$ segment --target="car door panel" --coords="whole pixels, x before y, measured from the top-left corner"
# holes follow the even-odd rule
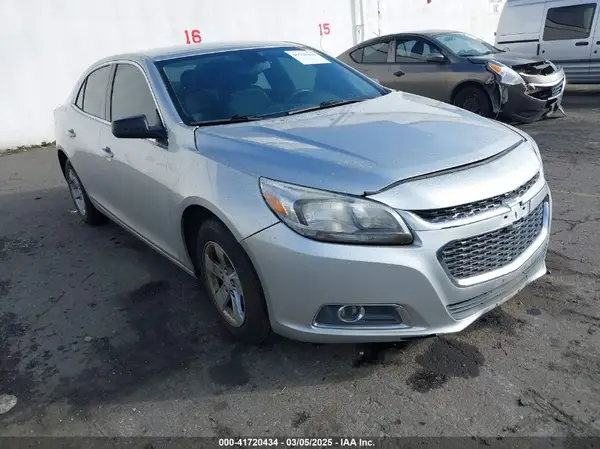
[[[171,256],[179,256],[174,236],[173,219],[176,202],[171,189],[173,176],[168,169],[168,148],[166,143],[150,139],[124,139],[115,137],[109,128],[101,136],[102,144],[110,150],[111,180],[111,200],[114,205],[112,213],[127,226],[133,229],[144,238]],[[111,120],[115,120],[144,114],[151,125],[162,123],[146,77],[139,66],[127,63],[118,63],[111,90],[110,113]]]
[[[586,82],[590,76],[590,58],[593,50],[593,30],[596,25],[598,13],[598,1],[590,0],[583,3],[579,0],[563,0],[549,3],[546,6],[540,32],[540,39],[539,56],[550,60],[563,67],[570,82]]]
[[[392,50],[394,62],[388,65],[388,74],[391,88],[427,97],[441,101],[449,101],[449,79],[448,75],[451,71],[449,64],[442,62],[427,62],[427,55],[434,53],[441,54],[441,50],[421,37],[401,37],[394,41]],[[419,47],[419,53],[412,53],[411,49]]]
[[[71,143],[71,148],[68,152],[71,162],[82,182],[89,197],[95,202],[106,208],[110,207],[109,201],[104,188],[104,182],[106,178],[106,166],[100,151],[101,131],[109,126],[106,120],[106,98],[111,67],[107,65],[93,70],[86,78],[74,104],[70,105],[68,123],[65,123],[65,130],[61,130],[67,135],[67,141]]]

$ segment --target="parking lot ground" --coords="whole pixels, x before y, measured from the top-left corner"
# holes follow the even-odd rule
[[[277,338],[265,348],[249,348],[235,342],[222,331],[211,306],[192,278],[113,224],[94,229],[82,224],[75,213],[52,148],[0,156],[0,394],[16,395],[18,403],[0,417],[0,435],[202,436],[277,435],[431,436],[600,435],[600,89],[570,90],[564,102],[568,116],[522,127],[539,142],[554,199],[552,239],[548,256],[549,274],[497,310],[491,312],[461,334],[398,345],[311,345]]]

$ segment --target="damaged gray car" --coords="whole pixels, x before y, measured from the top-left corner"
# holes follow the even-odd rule
[[[422,31],[382,36],[360,43],[340,55],[338,59],[365,74],[386,87],[427,97],[452,104],[486,117],[518,122],[532,122],[555,115],[557,111],[564,115],[561,105],[566,79],[563,69],[546,60],[536,60],[501,50],[477,38],[461,32],[449,31]]]

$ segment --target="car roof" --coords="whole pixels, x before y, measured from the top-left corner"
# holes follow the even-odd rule
[[[112,55],[97,62],[95,65],[101,64],[117,60],[130,60],[140,62],[144,60],[159,61],[189,56],[217,53],[228,51],[295,46],[296,47],[305,47],[301,44],[292,42],[280,41],[233,41],[231,42],[204,43],[197,45],[183,45],[159,48],[154,48],[141,51]]]
[[[378,36],[364,41],[357,44],[345,52],[350,52],[369,44],[375,42],[389,38],[400,36],[407,36],[411,35],[431,37],[439,34],[446,33],[469,34],[464,32],[456,30],[448,29],[430,29],[426,30],[404,31],[403,32],[391,33],[384,35]]]

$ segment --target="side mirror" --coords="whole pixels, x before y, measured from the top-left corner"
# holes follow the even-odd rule
[[[167,140],[167,132],[162,126],[152,127],[149,126],[145,115],[140,115],[112,121],[111,126],[112,134],[118,138],[141,139],[150,139]]]
[[[439,53],[431,53],[427,58],[427,62],[436,63],[442,63],[446,62],[446,58],[441,54]]]

